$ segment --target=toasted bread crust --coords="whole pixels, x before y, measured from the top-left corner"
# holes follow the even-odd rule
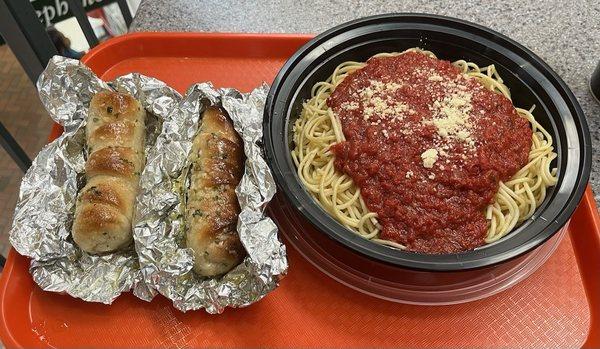
[[[194,271],[200,275],[209,277],[224,274],[240,263],[245,254],[236,229],[240,209],[235,190],[243,175],[244,165],[243,143],[226,114],[218,108],[209,108],[203,114],[201,127],[193,142],[191,158],[192,164],[191,184],[188,193],[186,212],[186,219],[188,228],[186,236],[187,245],[194,251],[195,257]]]
[[[86,137],[89,153],[85,166],[87,183],[78,195],[72,233],[74,241],[86,252],[96,254],[115,251],[129,244],[132,239],[132,230],[131,223],[136,192],[139,184],[139,175],[143,166],[144,129],[146,114],[140,103],[128,94],[113,92],[100,92],[92,98],[88,114],[86,128]]]

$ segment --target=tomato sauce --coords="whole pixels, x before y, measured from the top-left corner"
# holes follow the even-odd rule
[[[485,217],[485,209],[492,201],[501,181],[507,181],[521,168],[527,164],[531,144],[532,132],[528,121],[518,115],[509,99],[484,87],[477,79],[466,76],[449,62],[429,57],[421,53],[410,52],[394,57],[376,57],[369,59],[365,67],[349,75],[335,90],[326,102],[340,120],[346,140],[332,146],[336,168],[352,177],[370,211],[375,212],[382,227],[381,238],[403,244],[410,251],[439,254],[459,252],[472,249],[483,244],[489,224]]]

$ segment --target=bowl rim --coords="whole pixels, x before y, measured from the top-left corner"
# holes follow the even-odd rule
[[[350,249],[382,262],[412,269],[432,271],[456,271],[480,268],[503,262],[517,257],[539,246],[555,234],[569,219],[582,198],[591,170],[591,139],[586,119],[580,106],[572,92],[566,84],[543,60],[521,44],[495,31],[480,25],[451,17],[437,15],[416,13],[392,13],[361,18],[341,24],[318,35],[303,46],[286,61],[274,80],[266,100],[263,127],[266,158],[278,186],[283,192],[285,196],[304,218],[318,230]],[[424,24],[432,24],[441,28],[446,27],[454,32],[458,30],[464,33],[487,39],[493,38],[494,42],[509,52],[535,64],[535,68],[550,82],[567,107],[576,125],[579,144],[578,174],[567,198],[561,198],[563,209],[549,221],[544,218],[546,226],[527,240],[515,246],[509,246],[500,242],[480,250],[473,250],[457,253],[437,255],[417,253],[392,249],[365,239],[340,224],[320,207],[303,187],[296,176],[292,179],[284,174],[279,165],[273,137],[272,120],[276,117],[287,119],[287,112],[297,90],[289,92],[290,103],[282,102],[278,99],[281,88],[287,82],[288,76],[299,61],[309,52],[344,33],[364,26],[377,24],[378,21],[387,24],[402,23],[405,28],[407,23]],[[292,181],[301,186],[305,193],[300,199],[290,186]],[[283,107],[284,112],[277,116],[276,107]],[[564,177],[566,171],[562,171],[559,175]]]

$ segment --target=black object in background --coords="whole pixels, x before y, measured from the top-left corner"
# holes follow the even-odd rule
[[[600,61],[599,61],[597,66],[592,75],[590,81],[590,89],[597,102],[600,103]]]

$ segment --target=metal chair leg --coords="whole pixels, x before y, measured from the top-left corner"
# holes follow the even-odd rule
[[[132,20],[132,16],[127,3],[126,0],[117,0],[117,2],[127,27],[128,28],[130,27]]]
[[[69,7],[76,18],[85,36],[90,48],[97,46],[99,42],[87,17],[86,12],[80,0],[67,0]]]
[[[27,171],[31,165],[31,160],[25,152],[10,133],[0,121],[0,144],[9,155],[15,162],[23,172]]]
[[[0,0],[0,32],[7,43],[34,84],[52,56],[58,54],[57,50],[40,22],[30,1],[16,0]]]
[[[34,84],[52,56],[57,54],[57,51],[36,15],[34,8],[29,1],[15,0],[0,0],[0,31],[13,52]],[[24,173],[31,165],[31,160],[4,125],[0,121],[0,144]]]

